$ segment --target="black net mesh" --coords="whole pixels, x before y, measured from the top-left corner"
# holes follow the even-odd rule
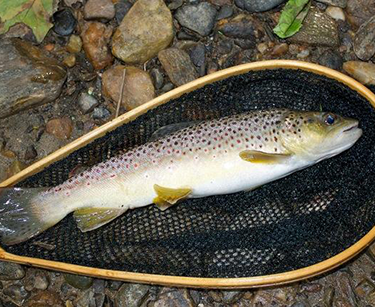
[[[252,72],[215,83],[185,95],[153,110],[135,120],[111,132],[19,184],[23,187],[51,186],[63,182],[77,165],[89,165],[107,159],[122,150],[146,142],[155,130],[168,124],[199,119],[209,119],[254,109],[277,107],[306,110],[319,110],[321,104],[324,110],[359,119],[364,134],[352,149],[340,155],[251,192],[187,200],[163,212],[152,206],[130,211],[104,227],[88,233],[79,232],[71,216],[37,237],[25,243],[5,248],[10,253],[100,268],[149,273],[203,277],[239,277],[263,275],[298,269],[324,260],[346,249],[367,233],[375,225],[375,174],[374,169],[375,113],[371,105],[354,91],[336,81],[314,74],[301,71],[279,69],[275,70]]]

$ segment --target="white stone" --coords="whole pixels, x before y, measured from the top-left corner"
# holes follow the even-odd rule
[[[338,7],[330,6],[326,9],[326,13],[334,19],[336,20],[340,20],[345,21],[345,14],[342,8]]]

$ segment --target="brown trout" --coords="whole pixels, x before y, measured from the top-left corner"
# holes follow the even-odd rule
[[[358,121],[329,113],[317,112],[294,111],[283,109],[255,111],[194,124],[179,130],[174,126],[175,131],[103,162],[55,187],[47,189],[25,189],[15,188],[3,189],[0,199],[0,234],[3,243],[8,245],[22,242],[38,234],[59,222],[72,211],[78,226],[83,232],[95,229],[111,221],[128,210],[155,203],[160,209],[165,210],[180,200],[250,190],[336,155],[350,148],[361,136],[362,130],[358,128]]]

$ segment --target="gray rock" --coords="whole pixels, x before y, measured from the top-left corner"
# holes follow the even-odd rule
[[[78,100],[78,103],[81,110],[84,114],[91,112],[94,108],[98,106],[99,103],[98,102],[96,98],[92,96],[87,93],[81,93],[81,94]]]
[[[114,5],[111,0],[89,0],[85,5],[83,12],[84,14],[84,18],[88,20],[99,19],[103,19],[110,20],[115,17],[115,9]]]
[[[125,16],[120,25],[115,32],[112,39],[112,53],[118,58],[127,63],[143,63],[154,57],[159,51],[167,47],[171,42],[173,38],[173,22],[171,12],[166,6],[163,0],[138,0]]]
[[[342,57],[337,53],[330,50],[326,50],[318,59],[318,63],[321,65],[326,66],[333,69],[337,70],[341,70],[342,69],[343,61]]]
[[[173,89],[174,87],[174,85],[170,82],[168,83],[167,83],[162,87],[161,92],[164,93],[169,91]]]
[[[29,147],[28,145],[25,151],[25,154],[24,159],[27,160],[32,160],[36,158],[37,156],[37,152],[34,146],[33,145],[29,145]]]
[[[94,119],[99,119],[103,120],[108,118],[111,114],[107,108],[100,106],[93,110],[93,115],[92,115]]]
[[[93,279],[90,277],[72,274],[69,274],[65,273],[63,275],[66,282],[67,283],[73,287],[81,290],[85,290],[91,287],[92,283],[93,283]]]
[[[117,307],[136,307],[140,306],[145,299],[147,294],[148,294],[150,287],[151,286],[140,284],[136,284],[124,283],[118,291],[115,297],[115,303]]]
[[[160,70],[157,68],[153,68],[150,73],[154,83],[155,88],[158,90],[163,86],[164,81],[164,77]]]
[[[232,16],[234,12],[233,7],[229,5],[224,5],[226,6],[222,6],[218,13],[216,17],[216,20],[219,20],[231,17]]]
[[[302,27],[300,31],[287,40],[292,43],[303,44],[308,44],[314,46],[324,46],[335,47],[339,45],[339,39],[337,25],[335,21],[329,16],[325,13],[320,11],[316,8],[312,7],[307,15]]]
[[[223,24],[218,27],[218,31],[222,32],[225,36],[233,38],[245,39],[249,39],[254,41],[258,38],[262,38],[264,35],[264,30],[262,26],[258,20],[254,16],[243,14],[241,14]]]
[[[287,0],[235,0],[235,3],[239,8],[244,9],[250,12],[262,12],[267,11],[277,6],[286,1]]]
[[[66,77],[66,72],[62,65],[56,60],[46,56],[42,50],[24,41],[17,39],[2,39],[0,42],[0,118],[3,118],[31,107],[53,101],[59,96],[61,89]]]
[[[308,307],[308,305],[306,303],[302,302],[297,302],[293,303],[290,307]]]
[[[163,67],[173,84],[179,86],[189,82],[197,78],[198,75],[189,56],[185,51],[175,48],[169,48],[159,52],[158,57]]]
[[[190,56],[192,61],[195,66],[200,67],[205,65],[205,48],[203,44],[198,44],[190,50]]]
[[[117,2],[115,5],[115,17],[118,23],[121,23],[123,19],[128,12],[132,6],[132,3],[129,2],[125,0],[124,0]]]
[[[233,304],[239,300],[241,298],[244,293],[243,291],[223,291],[223,297],[222,301],[226,304]]]
[[[54,24],[53,29],[53,31],[59,35],[63,36],[67,36],[73,33],[74,30],[77,24],[77,20],[73,14],[71,9],[67,8],[62,10],[61,10],[54,13],[52,19]]]
[[[349,21],[353,26],[357,28],[360,26],[370,18],[375,15],[375,0],[349,0],[347,6],[346,10],[347,14],[347,17]]]
[[[105,280],[101,279],[96,279],[93,281],[93,285],[92,287],[94,292],[97,293],[104,293],[105,289]]]
[[[177,10],[175,17],[182,26],[187,28],[203,36],[208,36],[212,30],[214,26],[217,12],[214,6],[207,2],[203,2],[196,5],[185,5]]]
[[[3,293],[6,297],[7,296],[12,299],[12,301],[18,305],[18,306],[22,306],[23,302],[30,296],[29,292],[27,292],[23,286],[16,284],[14,284],[4,288]]]
[[[49,284],[49,282],[47,277],[44,273],[40,273],[35,276],[34,285],[35,289],[42,290],[46,290],[48,288]]]
[[[316,0],[318,1],[322,3],[323,3],[334,6],[344,8],[347,6],[348,0]]]
[[[173,0],[168,6],[168,8],[172,10],[176,10],[177,9],[183,5],[183,0]]]
[[[191,307],[195,306],[194,302],[190,296],[187,289],[179,289],[181,290],[170,291],[172,292],[167,291],[161,294],[158,299],[154,302],[154,307]]]
[[[21,279],[25,276],[25,272],[23,268],[23,267],[18,264],[6,262],[0,262],[0,280],[17,280]]]
[[[368,20],[368,21],[361,25],[355,36],[354,42],[354,51],[357,57],[362,60],[366,61],[370,60],[375,53],[375,16],[374,16]]]

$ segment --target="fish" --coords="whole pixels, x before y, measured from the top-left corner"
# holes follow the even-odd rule
[[[303,111],[284,109],[252,110],[251,111],[221,118],[193,123],[184,123],[167,126],[156,132],[157,137],[94,166],[76,175],[59,185],[47,188],[5,188],[0,191],[0,234],[2,244],[11,245],[26,241],[58,223],[71,212],[81,232],[92,231],[110,222],[128,210],[154,204],[163,211],[185,199],[249,191],[341,153],[353,146],[362,134],[358,120],[344,117],[328,112]]]

